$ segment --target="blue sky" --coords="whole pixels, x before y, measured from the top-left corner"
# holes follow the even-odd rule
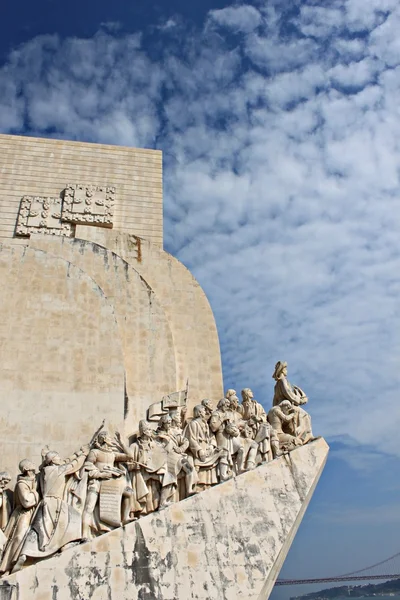
[[[21,0],[7,6],[0,28],[0,131],[163,149],[165,165],[165,247],[191,269],[210,298],[219,329],[226,387],[253,387],[257,398],[268,407],[273,391],[272,369],[277,359],[289,361],[289,378],[308,392],[315,431],[327,437],[332,449],[327,468],[283,570],[284,577],[323,575],[352,570],[397,552],[399,524],[399,374],[400,212],[399,208],[400,108],[400,6],[396,0],[262,1],[230,3],[219,0],[155,2],[136,0],[69,2]],[[286,588],[273,593],[283,600],[300,591]]]

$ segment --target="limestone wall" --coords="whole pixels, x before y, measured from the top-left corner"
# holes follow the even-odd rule
[[[93,432],[105,416],[111,428],[121,428],[124,415],[124,377],[123,352],[113,306],[102,290],[88,274],[65,260],[29,248],[0,246],[0,277],[1,285],[0,322],[0,417],[1,467],[16,476],[19,459],[29,458],[39,465],[42,447],[47,444],[67,455],[91,438]]]
[[[218,334],[213,314],[207,298],[199,284],[187,268],[174,257],[145,240],[140,240],[140,253],[138,254],[137,241],[131,236],[114,231],[97,228],[78,226],[75,234],[80,238],[94,242],[113,251],[129,263],[147,282],[155,292],[167,316],[173,337],[177,374],[177,389],[184,389],[188,377],[190,390],[188,406],[192,408],[207,396],[217,402],[223,396],[222,370]]]
[[[86,183],[98,185],[115,185],[117,192],[114,214],[114,227],[120,231],[138,235],[161,247],[163,242],[162,176],[162,155],[160,151],[130,148],[126,147],[0,134],[0,243],[7,241],[23,245],[26,241],[13,237],[21,198],[25,195],[52,196],[58,197],[68,183]]]
[[[125,429],[127,436],[135,431],[139,420],[145,418],[147,409],[151,404],[160,400],[164,395],[177,391],[176,364],[173,339],[168,318],[163,309],[155,292],[133,267],[116,254],[107,249],[83,240],[63,238],[59,239],[46,236],[33,236],[30,247],[39,248],[47,253],[56,255],[84,270],[99,285],[114,308],[117,327],[116,335],[120,341],[123,351],[122,359],[126,382]],[[94,313],[93,318],[98,319]]]

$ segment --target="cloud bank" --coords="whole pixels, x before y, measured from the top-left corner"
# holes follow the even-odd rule
[[[399,179],[400,147],[399,91],[400,85],[400,8],[395,0],[334,0],[328,4],[311,0],[303,3],[281,2],[238,4],[210,12],[202,28],[188,30],[180,19],[159,26],[160,45],[150,47],[144,34],[119,35],[117,29],[105,28],[90,39],[61,39],[55,35],[37,37],[12,52],[0,71],[0,131],[161,148],[165,158],[165,246],[194,272],[209,298],[219,327],[226,387],[253,387],[259,400],[269,407],[273,392],[272,369],[277,359],[289,361],[289,378],[308,392],[315,431],[328,437],[341,436],[398,455],[400,321],[400,241]]]

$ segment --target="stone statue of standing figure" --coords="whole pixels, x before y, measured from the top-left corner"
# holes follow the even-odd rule
[[[82,540],[82,532],[81,513],[66,501],[67,482],[71,476],[79,471],[83,465],[90,449],[89,445],[83,447],[70,458],[63,460],[56,451],[50,451],[45,454],[43,463],[40,468],[39,482],[42,499],[38,505],[30,526],[30,530],[22,547],[18,563],[21,567],[28,558],[45,558],[72,543]]]
[[[27,534],[39,500],[39,494],[37,490],[36,473],[36,467],[30,460],[24,459],[19,464],[20,474],[17,481],[14,494],[14,501],[15,507],[6,527],[4,533],[7,539],[3,552],[0,567],[0,575],[11,572],[18,569],[17,562],[19,558],[22,547],[26,539]]]

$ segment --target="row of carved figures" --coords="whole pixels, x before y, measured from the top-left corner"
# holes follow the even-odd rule
[[[19,465],[20,473],[15,487],[12,511],[11,492],[7,487],[12,478],[5,472],[0,473],[0,575],[16,572],[22,567],[129,522],[253,468],[313,439],[310,417],[301,406],[307,402],[307,397],[301,389],[287,382],[287,363],[277,362],[273,376],[276,382],[272,407],[267,414],[248,388],[242,390],[242,404],[238,399],[235,390],[230,389],[216,407],[206,398],[194,408],[192,418],[188,419],[185,407],[177,407],[161,416],[155,429],[146,419],[139,422],[139,430],[128,446],[117,432],[113,439],[101,426],[89,444],[84,446],[70,458],[62,459],[58,453],[45,447],[42,452],[42,462],[38,470],[30,460],[24,458]]]

